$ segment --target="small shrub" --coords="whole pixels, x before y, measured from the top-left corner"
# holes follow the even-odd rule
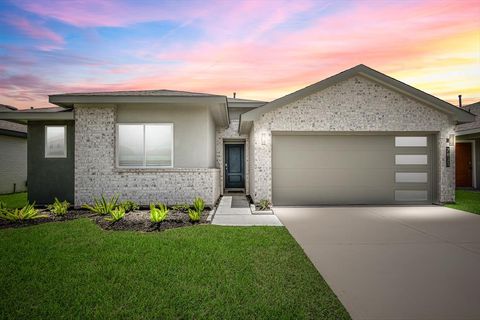
[[[115,222],[116,222],[124,218],[125,214],[126,213],[124,208],[120,206],[110,211],[110,218],[105,218],[106,221]]]
[[[196,222],[200,221],[201,215],[203,213],[205,206],[204,200],[202,198],[198,197],[197,196],[194,200],[193,205],[194,210],[189,208],[187,212],[188,212],[189,217],[191,222]]]
[[[172,208],[173,210],[183,212],[188,212],[188,209],[190,209],[190,205],[186,203],[182,204],[173,205]]]
[[[266,210],[270,209],[270,207],[271,203],[267,199],[263,199],[259,201],[258,205],[261,211],[262,210]]]
[[[89,210],[99,215],[103,215],[110,214],[112,210],[116,208],[117,206],[118,196],[113,196],[108,200],[107,201],[103,195],[102,195],[100,201],[96,198],[94,198],[94,202],[93,206],[91,205],[86,204],[81,207]]]
[[[0,219],[11,221],[18,221],[31,220],[41,218],[47,218],[49,215],[39,214],[39,210],[34,208],[35,203],[31,204],[26,204],[23,208],[19,209],[18,208],[12,209],[2,209],[0,212]]]
[[[169,211],[167,207],[163,203],[159,203],[157,209],[154,204],[150,204],[150,219],[152,223],[159,223],[163,221],[167,218]]]
[[[127,200],[120,203],[119,207],[122,207],[125,211],[126,213],[137,210],[140,208],[138,204],[136,202],[129,200]]]
[[[188,214],[191,222],[196,222],[200,221],[201,215],[201,213],[203,212],[192,209],[188,209]]]
[[[47,206],[47,208],[48,210],[56,215],[62,216],[67,214],[68,210],[69,206],[70,208],[70,203],[67,201],[60,202],[55,196],[55,200],[53,204]]]
[[[202,213],[204,210],[205,204],[203,199],[199,197],[197,197],[194,199],[193,206],[196,212]]]

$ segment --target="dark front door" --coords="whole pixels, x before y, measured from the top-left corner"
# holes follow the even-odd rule
[[[225,188],[245,188],[244,176],[244,144],[225,144]]]
[[[472,147],[471,143],[456,143],[455,157],[456,175],[456,187],[472,187]]]

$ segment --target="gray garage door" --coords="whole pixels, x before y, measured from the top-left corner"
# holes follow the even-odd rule
[[[274,205],[312,205],[335,204],[389,204],[432,203],[432,164],[433,160],[432,153],[433,136],[417,134],[410,136],[394,135],[291,135],[273,134],[272,158],[272,188]]]

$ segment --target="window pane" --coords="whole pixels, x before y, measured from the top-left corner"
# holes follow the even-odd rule
[[[66,157],[66,153],[65,130],[65,126],[46,126],[46,136],[45,157]]]
[[[395,200],[398,201],[426,201],[428,197],[428,194],[426,190],[396,190],[395,193]]]
[[[138,167],[144,165],[144,148],[143,125],[119,125],[118,128],[119,161],[119,166],[127,166]]]
[[[426,183],[427,181],[427,173],[425,172],[396,172],[396,182],[399,183]]]
[[[427,155],[396,155],[395,158],[395,164],[398,165],[426,165],[427,163]]]
[[[146,166],[172,166],[172,152],[173,130],[171,125],[145,125],[145,137],[146,159]]]
[[[399,137],[395,137],[395,146],[398,147],[426,147],[427,145],[427,137],[418,137],[403,136]]]

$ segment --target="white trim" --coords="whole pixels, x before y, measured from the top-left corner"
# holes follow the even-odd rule
[[[460,136],[471,134],[480,133],[480,128],[471,128],[473,129],[469,129],[457,131],[456,130],[455,135],[458,137],[462,137]]]
[[[67,125],[45,125],[44,130],[44,157],[47,158],[51,159],[60,158],[67,158]],[[64,129],[64,154],[60,156],[55,156],[47,155],[47,128],[49,127],[63,127]]]
[[[471,151],[472,157],[471,155],[472,169],[472,186],[473,188],[477,188],[476,173],[476,159],[475,140],[461,140],[455,139],[457,140],[455,144],[455,145],[459,143],[470,143],[472,147],[471,146]]]
[[[115,160],[116,168],[121,169],[157,169],[174,168],[174,156],[175,152],[174,147],[174,142],[175,138],[174,133],[174,123],[116,123],[115,141]],[[171,165],[167,166],[146,166],[146,159],[145,136],[145,131],[146,125],[159,125],[170,126],[171,130],[172,137],[171,142]],[[139,125],[143,126],[143,147],[144,153],[143,162],[143,166],[121,166],[119,163],[119,125]]]

